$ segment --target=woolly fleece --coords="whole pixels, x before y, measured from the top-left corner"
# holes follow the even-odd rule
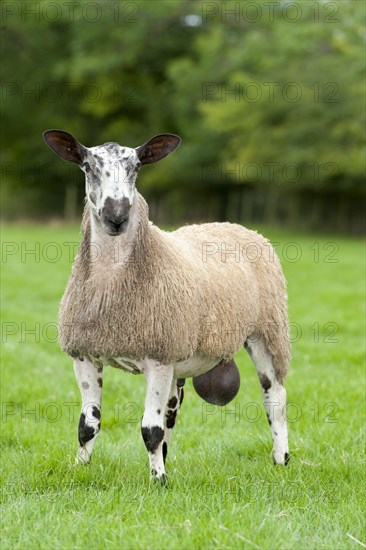
[[[60,308],[60,343],[63,350],[74,357],[91,354],[96,357],[129,357],[135,359],[152,358],[164,364],[172,364],[196,354],[219,358],[229,358],[242,347],[248,338],[263,338],[273,358],[276,373],[280,382],[285,378],[290,358],[288,327],[286,284],[278,258],[268,241],[258,233],[236,224],[216,223],[186,226],[172,232],[164,232],[148,221],[148,207],[141,195],[137,193],[138,228],[128,261],[121,263],[112,262],[110,267],[101,278],[98,262],[92,260],[89,209],[85,207],[82,225],[82,240]]]

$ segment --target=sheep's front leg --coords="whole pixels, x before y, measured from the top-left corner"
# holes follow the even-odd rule
[[[77,463],[89,463],[92,451],[98,434],[100,430],[101,408],[102,386],[102,367],[101,363],[94,364],[91,360],[86,357],[80,357],[74,360],[74,370],[81,394],[82,400],[82,408],[79,422],[78,431],[79,447],[76,459]]]
[[[245,346],[256,368],[264,398],[264,404],[266,411],[269,424],[271,429],[274,447],[273,448],[273,458],[275,464],[288,464],[290,456],[289,457],[288,437],[286,415],[286,391],[282,384],[278,381],[273,364],[272,357],[262,340],[247,340]]]
[[[170,442],[172,431],[175,425],[176,419],[178,413],[183,400],[184,395],[184,391],[183,387],[185,383],[185,379],[174,379],[172,383],[166,410],[165,413],[165,431],[163,445],[163,459],[165,464]]]
[[[151,476],[165,483],[166,478],[163,455],[163,446],[165,431],[165,424],[164,419],[173,379],[173,367],[161,365],[160,363],[151,361],[145,368],[144,372],[147,382],[147,389],[144,412],[141,429],[143,439],[149,455],[150,468]]]

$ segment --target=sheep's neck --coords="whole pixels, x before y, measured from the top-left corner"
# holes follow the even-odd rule
[[[148,218],[141,202],[141,197],[137,195],[130,211],[130,217],[126,231],[119,236],[113,237],[106,234],[101,225],[92,212],[90,212],[90,249],[91,263],[93,272],[109,274],[117,268],[119,272],[123,267],[128,267],[132,254],[136,254],[136,248],[140,245],[143,235],[145,234],[148,222]]]

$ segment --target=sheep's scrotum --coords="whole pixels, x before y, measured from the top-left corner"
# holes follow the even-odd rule
[[[219,364],[209,371],[198,376],[192,379],[194,388],[198,395],[207,402],[214,405],[224,406],[234,399],[238,392],[240,387],[240,375],[237,366],[233,359],[223,359]]]

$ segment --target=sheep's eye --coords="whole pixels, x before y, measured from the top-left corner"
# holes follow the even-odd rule
[[[82,165],[82,169],[83,167],[86,172],[90,172],[91,170],[90,164],[88,162],[84,162]]]

